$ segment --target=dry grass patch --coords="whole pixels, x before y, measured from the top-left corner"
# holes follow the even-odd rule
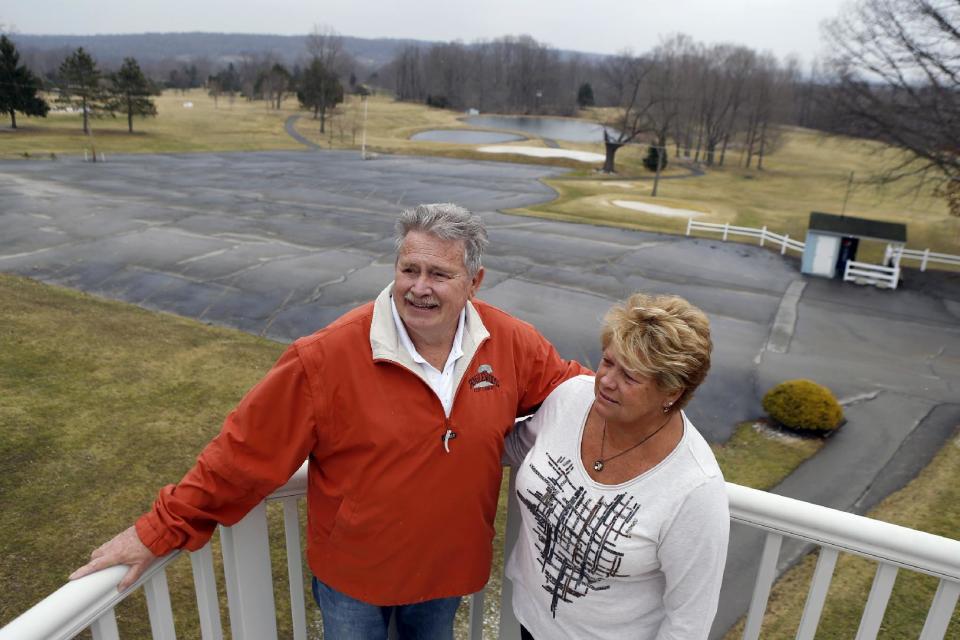
[[[817,453],[822,448],[824,440],[799,437],[769,426],[764,422],[745,422],[738,425],[732,437],[723,445],[712,445],[715,455],[727,481],[756,489],[767,490],[776,486],[804,461]]]
[[[951,538],[958,538],[960,518],[960,431],[919,475],[903,489],[890,496],[867,515],[872,518]],[[877,564],[843,553],[838,561],[819,626],[817,638],[853,638],[856,634]],[[919,637],[929,607],[939,582],[933,577],[905,570],[899,574],[877,638],[895,640]],[[773,587],[760,637],[775,640],[794,638],[816,562],[817,554],[811,554],[784,575]],[[960,607],[954,613],[945,638],[960,638]],[[742,636],[744,623],[742,619],[726,636],[726,640],[735,640]]]
[[[134,134],[127,133],[126,117],[120,114],[115,118],[108,117],[90,119],[93,136],[83,135],[80,113],[51,113],[45,118],[28,117],[18,118],[19,130],[0,129],[0,158],[29,157],[48,158],[51,153],[58,155],[81,155],[95,147],[97,152],[109,155],[117,153],[164,153],[298,149],[304,148],[284,131],[284,123],[287,117],[298,112],[295,99],[287,99],[280,110],[266,108],[263,101],[251,102],[242,98],[214,100],[201,89],[184,92],[168,91],[155,98],[158,114],[156,118],[134,118]],[[184,107],[185,103],[193,104],[190,108]]]
[[[700,220],[760,228],[765,224],[772,231],[801,239],[805,237],[809,213],[813,211],[841,212],[850,171],[854,171],[858,182],[878,173],[895,160],[895,152],[875,143],[851,139],[827,137],[808,130],[792,129],[785,132],[783,147],[765,160],[765,171],[749,170],[730,166],[709,168],[704,176],[660,181],[658,198],[651,198],[652,180],[637,181],[628,193],[657,204],[672,201],[677,207],[711,212]],[[904,222],[908,228],[908,246],[950,253],[960,253],[960,219],[948,215],[945,202],[919,186],[919,182],[907,180],[883,187],[856,183],[846,204],[846,214],[874,219]],[[638,213],[626,218],[615,216],[596,203],[622,198],[625,190],[623,181],[582,180],[566,176],[547,180],[561,195],[553,202],[513,211],[518,214],[600,224],[622,225],[659,232],[684,232],[685,226],[667,223],[655,216]],[[882,243],[868,242],[861,245],[860,259],[879,261]]]
[[[70,571],[83,563],[91,550],[128,525],[150,505],[160,485],[177,481],[205,443],[217,432],[225,414],[276,360],[283,346],[254,337],[49,286],[18,277],[0,276],[0,405],[0,511],[5,515],[0,524],[0,581],[7,589],[0,605],[0,626],[63,584]],[[182,559],[173,566],[171,581],[181,637],[198,637],[192,582],[184,577],[189,563]],[[149,637],[140,595],[118,610],[125,637]]]

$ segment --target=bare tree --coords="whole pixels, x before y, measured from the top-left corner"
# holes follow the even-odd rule
[[[282,102],[287,92],[290,91],[292,83],[292,77],[289,71],[280,63],[274,63],[270,68],[262,71],[257,80],[255,87],[256,93],[260,95],[267,101],[269,106],[278,110],[282,107]]]
[[[947,197],[960,195],[957,184],[960,179],[960,3],[955,0],[861,0],[825,27],[826,38],[832,49],[832,64],[837,77],[835,90],[830,94],[841,120],[836,124],[843,132],[883,141],[904,151],[903,158],[884,174],[885,180],[909,176],[935,176]]]
[[[577,55],[562,60],[560,53],[528,36],[507,36],[490,41],[479,41],[468,45],[460,42],[442,43],[423,48],[412,45],[402,48],[391,62],[382,69],[381,77],[400,100],[421,101],[427,100],[430,104],[458,109],[475,108],[485,111],[526,114],[541,113],[571,115],[576,112],[576,90],[584,81],[596,81],[594,68]]]
[[[615,173],[615,154],[623,146],[627,144],[649,129],[650,125],[648,117],[652,104],[642,93],[644,82],[652,67],[651,62],[647,59],[626,52],[619,55],[611,57],[602,68],[604,77],[616,97],[616,111],[614,116],[604,123],[604,132],[605,158],[602,170],[607,173]]]
[[[424,74],[422,64],[420,47],[413,45],[407,45],[401,49],[389,67],[388,72],[392,77],[397,99],[409,101],[421,101],[426,97]]]

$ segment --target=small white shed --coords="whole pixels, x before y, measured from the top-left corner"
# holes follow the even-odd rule
[[[855,261],[860,240],[875,240],[902,247],[906,242],[906,226],[902,224],[819,212],[811,212],[801,266],[802,273],[829,278],[843,278],[848,269],[848,262]],[[887,265],[866,265],[886,269]]]

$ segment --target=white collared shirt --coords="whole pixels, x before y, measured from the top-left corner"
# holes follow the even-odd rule
[[[420,367],[429,385],[441,401],[446,416],[449,417],[452,405],[454,393],[453,382],[453,374],[456,361],[463,355],[462,343],[465,315],[465,310],[461,310],[457,328],[449,355],[442,371],[436,369],[418,353],[400,317],[392,296],[390,300],[392,314],[401,342],[412,358]]]

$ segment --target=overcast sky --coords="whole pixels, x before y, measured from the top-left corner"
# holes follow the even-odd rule
[[[660,37],[683,32],[704,43],[732,42],[770,51],[781,57],[794,52],[809,62],[820,50],[820,22],[836,16],[845,0],[481,0],[471,3],[448,0],[274,0],[247,4],[236,0],[91,0],[84,2],[65,0],[11,0],[0,11],[0,26],[25,34],[80,34],[201,31],[289,34],[306,34],[314,24],[328,24],[345,36],[382,37],[470,41],[508,35],[528,34],[553,47],[609,54],[628,48],[640,53],[654,46]]]

